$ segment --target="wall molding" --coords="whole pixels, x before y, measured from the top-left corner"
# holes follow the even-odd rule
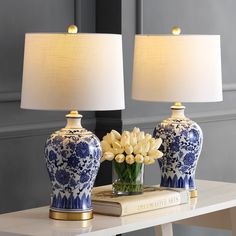
[[[236,83],[224,83],[223,86],[223,91],[226,92],[232,92],[236,91]]]
[[[25,124],[0,127],[0,140],[28,137],[47,135],[51,134],[52,132],[61,128],[65,126],[65,121],[56,121],[54,122],[48,122],[32,124]],[[137,126],[143,129],[149,129],[155,127],[157,123],[168,117],[168,115],[164,116],[141,117],[135,118],[126,118],[121,121],[117,119],[112,119],[112,120],[108,117],[103,119],[99,119],[99,127],[105,127],[109,122],[109,127],[115,127],[111,124],[117,125],[117,122],[121,122],[123,129],[129,129],[132,127]],[[236,120],[236,110],[228,110],[224,111],[212,112],[192,113],[187,116],[198,123],[221,122],[233,120]],[[92,131],[94,131],[96,123],[96,118],[92,118],[88,119],[83,119],[83,126]]]
[[[0,102],[16,102],[20,101],[21,93],[18,91],[14,91],[12,92],[0,92]]]
[[[187,116],[198,123],[199,123],[220,122],[232,120],[236,120],[236,110],[235,109],[231,110],[223,110],[217,111],[203,112],[188,114]],[[155,127],[157,123],[161,122],[164,119],[168,117],[168,115],[162,116],[164,115],[160,116],[144,117],[133,118],[129,118],[123,119],[123,127],[126,128],[130,127],[137,126],[144,129],[147,129]]]
[[[62,121],[52,121],[39,123],[25,124],[14,125],[2,127],[0,127],[0,140],[3,139],[10,139],[28,137],[36,136],[47,135],[51,134],[52,132],[62,128],[65,127],[66,121],[66,120]],[[82,121],[83,127],[85,127],[89,130],[94,131],[96,123],[96,118],[89,118],[87,119],[83,119]]]

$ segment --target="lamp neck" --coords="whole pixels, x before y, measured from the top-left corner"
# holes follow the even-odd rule
[[[82,128],[81,123],[81,121],[82,115],[77,112],[79,111],[71,111],[70,113],[66,115],[67,121],[66,127],[64,128],[69,129],[78,129]]]
[[[183,103],[176,102],[172,107],[171,105],[172,115],[171,113],[171,118],[176,119],[181,119],[186,118],[184,112],[185,108],[186,107],[181,104]]]

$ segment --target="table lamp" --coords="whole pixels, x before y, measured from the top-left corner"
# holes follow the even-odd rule
[[[66,116],[67,122],[65,128],[55,132],[46,140],[45,151],[46,164],[52,187],[51,204],[49,214],[50,218],[64,220],[86,220],[92,218],[91,192],[100,165],[101,151],[100,141],[94,134],[81,126],[81,120],[82,116],[76,111],[79,110],[93,111],[98,110],[117,110],[124,109],[123,59],[122,56],[122,40],[121,35],[109,34],[97,34],[77,33],[77,26],[70,26],[67,33],[34,33],[26,34],[25,43],[23,75],[21,104],[21,108],[28,109],[51,110],[61,110],[72,111]]]
[[[202,148],[203,138],[202,131],[198,124],[186,117],[185,118],[183,102],[213,102],[222,101],[221,55],[220,46],[220,35],[180,35],[181,29],[175,26],[172,31],[172,35],[136,35],[135,40],[132,94],[133,99],[145,101],[174,102],[175,104],[171,107],[172,113],[171,117],[162,121],[154,130],[154,137],[163,138],[163,143],[160,150],[164,153],[163,158],[159,159],[159,164],[161,171],[161,186],[165,187],[182,188],[190,190],[190,194],[193,198],[197,196],[197,191],[195,181],[195,174],[197,162]]]

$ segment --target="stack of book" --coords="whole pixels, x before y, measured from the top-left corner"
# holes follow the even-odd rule
[[[190,198],[189,191],[182,189],[164,189],[157,186],[150,186],[144,188],[144,193],[140,195],[122,196],[114,196],[112,193],[112,185],[105,185],[107,186],[95,187],[93,190],[92,195],[93,211],[96,213],[108,215],[119,216],[124,216],[132,214],[139,213],[152,210],[156,210],[162,208],[174,206],[181,204],[188,203]]]

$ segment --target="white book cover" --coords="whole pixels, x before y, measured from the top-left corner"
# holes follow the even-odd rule
[[[151,210],[155,210],[166,207],[169,207],[181,204],[188,203],[190,198],[189,191],[182,189],[162,188],[158,186],[145,186],[143,194],[126,196],[116,196],[112,194],[112,185],[107,185],[105,186],[95,187],[92,192],[92,196],[93,212],[108,215],[119,216],[123,216],[143,212]]]

